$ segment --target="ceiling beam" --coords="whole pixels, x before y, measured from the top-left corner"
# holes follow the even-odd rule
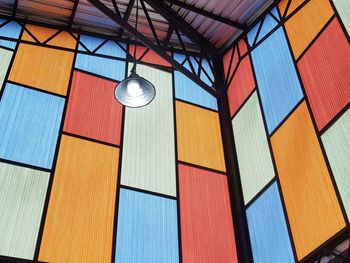
[[[99,0],[87,0],[100,11],[127,31],[132,35],[136,35],[138,40],[142,42],[146,46],[155,52],[165,60],[186,76],[197,84],[209,93],[215,97],[216,97],[216,90],[205,83],[199,77],[192,73],[174,59],[169,55],[167,53],[162,47],[154,43],[149,39],[129,24],[120,16],[115,13],[105,5]]]
[[[219,57],[217,48],[205,38],[180,16],[173,10],[162,1],[158,0],[143,0],[158,13],[171,23],[172,23],[189,39],[196,45],[200,46],[212,59]]]
[[[162,0],[163,2],[167,2],[190,11],[206,17],[220,22],[234,27],[236,28],[244,31],[248,28],[247,26],[237,22],[212,13],[205,10],[178,0]]]

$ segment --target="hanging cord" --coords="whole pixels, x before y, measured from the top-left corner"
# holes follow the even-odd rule
[[[137,44],[138,39],[137,35],[138,31],[137,32],[138,28],[138,16],[139,8],[138,6],[139,0],[136,0],[136,18],[135,33],[135,37],[134,54],[134,64],[131,70],[132,74],[134,72],[136,72],[136,66],[137,60],[136,56]]]

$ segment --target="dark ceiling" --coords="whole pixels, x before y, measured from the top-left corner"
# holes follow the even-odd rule
[[[139,18],[138,31],[154,43],[177,48],[184,45],[189,49],[199,51],[201,47],[206,50],[212,50],[217,51],[222,50],[235,40],[242,32],[254,22],[256,18],[272,4],[274,0],[139,0]],[[131,26],[135,28],[136,12],[136,0],[0,0],[0,15],[13,16],[18,18],[50,25],[109,36],[116,36],[122,38],[132,38],[130,33],[126,30],[121,28],[118,24],[105,14],[100,11],[93,2],[100,2]]]

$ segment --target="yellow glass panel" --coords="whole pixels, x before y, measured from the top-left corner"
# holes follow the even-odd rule
[[[67,90],[74,56],[73,52],[69,52],[26,44],[20,44],[18,48],[14,62],[9,76],[9,80],[22,84],[45,90],[62,95],[66,95]]]
[[[296,60],[300,55],[320,31],[329,20],[334,13],[329,0],[312,0],[308,3],[299,11],[285,23],[285,27],[290,41],[291,47]]]
[[[304,101],[271,138],[271,141],[288,216],[295,245],[298,258],[301,259],[334,235],[344,227],[345,223],[327,167],[305,102]]]
[[[111,262],[111,257],[113,238],[113,232],[115,199],[117,187],[117,181],[119,150],[116,148],[63,135],[60,147],[56,170],[54,176],[49,205],[40,249],[39,260],[55,263],[68,262],[72,263],[91,262]]]
[[[177,131],[178,153],[178,160],[222,171],[225,171],[225,164],[219,119],[218,113],[207,110],[184,103],[177,101],[176,104],[176,117]]]

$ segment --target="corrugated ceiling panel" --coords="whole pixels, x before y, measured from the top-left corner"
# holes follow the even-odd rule
[[[16,82],[62,95],[66,95],[73,61],[74,53],[64,51],[26,44],[20,44],[16,53],[15,59],[13,63],[9,77],[9,80]]]
[[[267,139],[258,99],[256,91],[252,96],[238,113],[232,121],[232,125],[236,147],[241,180],[245,203],[247,203],[272,179],[275,175]]]
[[[49,173],[39,171],[7,164],[0,162],[0,237],[0,249],[1,255],[29,259],[33,259],[41,220],[49,178]]]
[[[328,170],[305,102],[303,102],[278,130],[274,134],[271,139],[272,146],[288,216],[298,258],[299,259],[304,257],[346,226]]]
[[[86,0],[79,0],[79,2],[74,19],[73,28],[78,29],[80,28],[88,32],[92,32],[109,35],[114,35],[118,34],[120,27],[112,20],[101,12]],[[112,4],[110,1],[110,5]]]
[[[117,145],[120,145],[120,140],[123,108],[121,104],[116,101],[114,97],[114,90],[117,83],[103,79],[84,73],[75,71],[73,77],[71,90],[65,121],[64,130],[68,132]]]
[[[218,113],[197,107],[182,102],[176,101],[176,118],[177,132],[178,154],[178,160],[222,171],[226,170],[225,165],[221,133],[219,118]]]
[[[39,255],[39,260],[50,262],[111,262],[111,257],[113,234],[115,200],[117,185],[119,149],[112,147],[63,135],[61,141],[58,159],[54,177]]]
[[[161,197],[144,193],[128,190],[122,188],[120,191],[117,235],[116,262],[156,262],[179,263],[177,218],[177,207],[176,200]]]
[[[350,3],[349,1],[337,0],[333,0],[333,2],[343,23],[347,31],[348,35],[350,35],[350,15],[349,17],[350,11]]]
[[[121,177],[121,184],[133,187],[169,195],[176,196],[176,171],[175,162],[174,123],[172,77],[170,73],[142,65],[137,65],[137,73],[151,82],[155,86],[157,94],[154,100],[147,106],[140,108],[126,108],[125,117],[122,168]],[[132,64],[128,66],[131,68]]]
[[[276,181],[256,200],[250,205],[246,211],[250,238],[252,246],[253,257],[255,263],[267,263],[274,262],[293,263],[295,262],[291,246],[289,235],[278,189]]]
[[[15,4],[15,0],[0,0],[0,7],[1,5],[0,14],[3,15],[11,15],[13,12]]]
[[[257,84],[260,94],[268,128],[270,134],[289,113],[301,99],[303,95],[292,57],[282,28],[279,28],[256,48],[251,54],[254,67]]]
[[[350,101],[350,48],[349,43],[337,19],[334,19],[298,63],[299,70],[307,96],[308,96],[312,111],[319,130],[320,130],[332,120]]]
[[[238,262],[236,252],[229,195],[226,175],[215,173],[192,167],[183,165],[179,165],[179,181],[181,221],[182,255],[184,262],[189,262],[193,263],[200,262]]]
[[[5,49],[0,48],[0,62],[1,60],[0,69],[0,91],[1,91],[3,86],[4,80],[8,70],[8,68],[10,64],[13,53],[13,52],[10,51]]]
[[[0,157],[5,159],[33,165],[45,168],[51,169],[55,151],[64,104],[64,99],[62,98],[11,84],[7,84],[1,99],[0,106]]]
[[[285,27],[290,43],[294,56],[297,59],[304,50],[310,43],[323,27],[331,17],[334,13],[331,5],[329,1],[311,0],[299,11],[290,19],[285,23]]]
[[[350,110],[348,110],[337,120],[338,121],[322,135],[322,139],[333,173],[335,179],[347,214],[348,218],[350,218],[350,176],[349,178],[350,170],[350,133],[349,135],[350,127]]]
[[[31,20],[38,21],[50,24],[61,25],[66,25],[70,18],[74,4],[74,0],[58,0],[60,1],[54,0],[19,0],[17,8],[17,15],[22,18],[26,18]]]

